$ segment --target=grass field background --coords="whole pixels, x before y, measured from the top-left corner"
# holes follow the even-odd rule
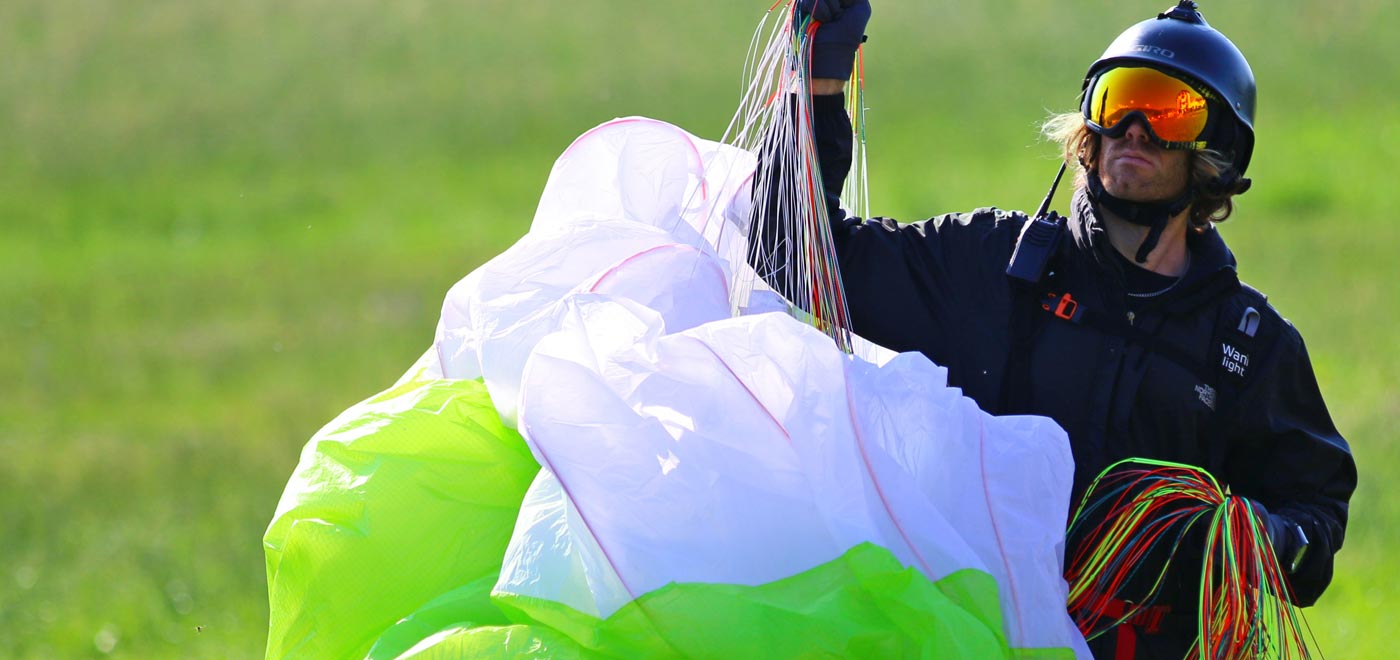
[[[8,0],[0,5],[0,658],[256,658],[262,654],[268,615],[260,538],[306,438],[339,411],[389,385],[430,343],[442,297],[452,283],[523,235],[554,157],[580,132],[611,117],[640,114],[668,120],[704,137],[718,137],[737,102],[743,52],[765,3],[669,3],[628,0],[577,5],[504,1],[213,0]],[[1400,8],[1385,0],[1205,2],[1206,15],[1249,55],[1261,88],[1254,185],[1223,230],[1242,263],[1242,274],[1303,331],[1337,424],[1353,444],[1362,479],[1335,582],[1308,619],[1329,658],[1391,657],[1400,502],[1389,490],[1400,474],[1400,451],[1390,435],[1400,426],[1399,229],[1400,96]],[[1037,141],[1035,125],[1050,112],[1073,108],[1083,70],[1119,30],[1170,3],[1013,0],[993,3],[881,2],[871,26],[867,70],[873,207],[905,221],[985,205],[1027,209],[1038,203],[1054,170],[1054,149]]]

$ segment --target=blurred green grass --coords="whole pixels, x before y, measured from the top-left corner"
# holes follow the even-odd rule
[[[0,657],[249,658],[261,656],[267,615],[260,537],[304,440],[339,411],[389,385],[429,345],[442,296],[453,282],[524,233],[553,158],[581,131],[615,116],[639,114],[668,120],[702,136],[718,137],[736,104],[744,48],[764,5],[715,7],[622,0],[575,10],[542,3],[330,0],[280,2],[9,0],[0,14],[0,458]],[[1400,506],[1383,485],[1400,470],[1400,451],[1384,438],[1400,424],[1398,309],[1396,149],[1400,53],[1384,26],[1400,27],[1400,10],[1383,1],[1283,2],[1206,4],[1205,11],[1250,57],[1261,86],[1254,187],[1223,230],[1241,260],[1243,278],[1264,290],[1305,335],[1335,419],[1354,446],[1363,479],[1335,583],[1309,619],[1327,655],[1345,658],[1390,656],[1382,635],[1400,598],[1390,551],[1400,539]],[[905,221],[986,204],[1025,209],[1039,201],[1054,169],[1054,150],[1036,140],[1035,124],[1050,112],[1072,108],[1083,70],[1118,30],[1170,3],[1002,2],[877,4],[867,65],[873,207]]]

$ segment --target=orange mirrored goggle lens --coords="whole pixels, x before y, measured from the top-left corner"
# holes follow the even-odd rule
[[[1157,138],[1179,148],[1201,149],[1205,147],[1202,137],[1209,115],[1207,98],[1186,82],[1155,69],[1135,67],[1123,67],[1108,70],[1097,77],[1089,94],[1089,120],[1105,130],[1111,130],[1133,112],[1141,112]]]

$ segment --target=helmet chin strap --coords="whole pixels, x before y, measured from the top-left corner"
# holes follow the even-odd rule
[[[1190,186],[1180,195],[1171,200],[1160,202],[1134,202],[1117,197],[1108,192],[1102,182],[1096,169],[1088,169],[1086,174],[1087,192],[1090,201],[1120,218],[1132,224],[1149,227],[1150,231],[1137,250],[1135,257],[1136,263],[1145,263],[1148,255],[1156,246],[1170,219],[1184,210],[1191,204],[1195,196],[1195,190]]]

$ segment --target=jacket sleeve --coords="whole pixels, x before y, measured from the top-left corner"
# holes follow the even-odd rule
[[[754,179],[752,217],[749,226],[748,262],[772,287],[790,299],[795,299],[793,292],[787,290],[797,278],[788,273],[789,269],[803,268],[803,264],[789,264],[787,258],[793,248],[784,230],[788,223],[783,214],[788,212],[779,198],[788,193],[776,183],[784,176],[785,159],[779,155],[793,152],[797,146],[783,142],[792,138],[793,131],[774,128],[764,137],[759,149],[757,170]],[[847,215],[840,207],[840,194],[850,169],[853,145],[852,127],[844,106],[844,94],[812,96],[812,118],[813,136],[821,176],[822,196],[833,230],[840,232]],[[786,114],[777,121],[789,123],[796,121],[797,107],[795,99],[789,99]]]
[[[1284,321],[1285,328],[1272,355],[1238,400],[1236,423],[1226,455],[1226,476],[1234,493],[1259,500],[1272,514],[1301,529],[1309,543],[1303,562],[1289,578],[1296,604],[1307,606],[1315,603],[1332,579],[1335,554],[1343,544],[1348,515],[1348,504],[1357,482],[1356,466],[1347,442],[1339,434],[1326,408],[1303,341],[1293,326]],[[1274,539],[1276,549],[1291,554],[1297,545]],[[1291,557],[1279,557],[1286,567]]]
[[[813,131],[821,173],[828,216],[834,223],[844,219],[847,214],[840,208],[840,196],[851,167],[854,137],[851,121],[846,111],[844,94],[813,96]]]

